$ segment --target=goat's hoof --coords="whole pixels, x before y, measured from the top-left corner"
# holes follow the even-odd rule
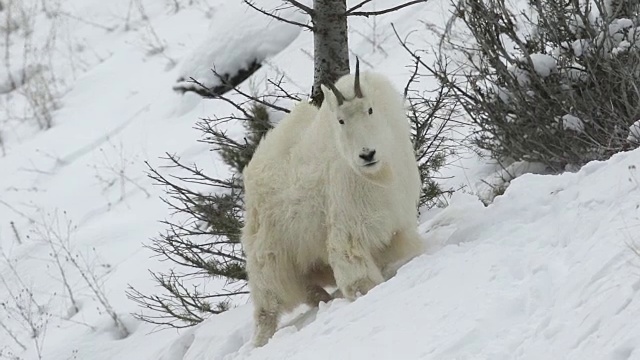
[[[308,290],[307,299],[307,304],[312,307],[317,307],[320,302],[328,303],[333,299],[331,295],[326,292],[327,291],[320,287],[315,287]]]
[[[342,291],[346,298],[352,301],[360,297],[365,295],[374,287],[379,283],[367,278],[362,278],[345,287]]]
[[[254,336],[253,343],[252,341],[254,347],[257,348],[262,347],[268,343],[270,339],[270,337],[266,337],[265,335],[259,335],[255,337]]]

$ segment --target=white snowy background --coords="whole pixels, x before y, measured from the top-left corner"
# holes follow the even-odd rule
[[[619,154],[605,162],[590,163],[578,172],[555,176],[526,174],[512,181],[504,194],[485,207],[478,197],[492,191],[486,184],[502,177],[496,167],[468,154],[444,169],[444,187],[465,187],[453,196],[448,207],[423,213],[420,229],[430,249],[401,269],[397,276],[352,303],[339,299],[312,310],[301,308],[286,317],[271,342],[260,350],[251,348],[251,304],[244,304],[186,330],[164,330],[136,320],[129,314],[140,310],[124,294],[129,284],[146,293],[157,290],[147,269],[162,270],[171,265],[160,262],[142,245],[165,229],[159,221],[172,215],[159,198],[163,193],[145,174],[147,160],[154,168],[168,164],[160,158],[169,152],[214,174],[223,174],[229,170],[205,144],[199,143],[200,133],[193,128],[196,119],[229,113],[232,109],[223,103],[173,91],[178,79],[193,77],[211,85],[210,65],[223,72],[246,66],[254,57],[263,60],[263,67],[241,86],[247,90],[264,90],[267,78],[284,74],[292,90],[306,93],[312,84],[312,34],[259,15],[236,0],[16,0],[3,2],[0,32],[15,31],[0,43],[0,359],[95,360],[322,359],[640,359],[640,258],[633,250],[640,242],[640,150]],[[425,4],[376,18],[350,19],[350,48],[362,61],[364,68],[384,73],[401,89],[410,75],[410,59],[393,34],[391,24],[417,48],[435,47],[452,11],[448,0],[431,0]],[[65,243],[79,265],[93,275],[105,302],[119,315],[130,334],[122,339],[98,296],[63,255],[64,279],[55,261],[50,239]],[[392,7],[398,0],[375,0],[368,9]],[[80,308],[74,311],[64,283],[68,283]],[[259,5],[269,9],[279,5],[279,0],[262,0]],[[287,16],[302,22],[305,17],[290,10]],[[575,120],[566,118],[566,126],[579,127]],[[425,81],[424,90],[436,86]]]

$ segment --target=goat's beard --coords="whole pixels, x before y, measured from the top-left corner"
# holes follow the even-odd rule
[[[393,181],[394,177],[392,169],[388,162],[384,161],[380,161],[376,168],[370,170],[366,168],[361,168],[357,170],[364,178],[373,183],[380,186],[385,187],[389,186]]]

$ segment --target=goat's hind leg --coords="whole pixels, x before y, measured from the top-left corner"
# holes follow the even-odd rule
[[[249,284],[251,291],[251,298],[254,304],[254,313],[255,329],[253,342],[256,347],[264,346],[273,335],[276,330],[281,313],[284,311],[284,299],[280,289],[282,289],[280,275],[276,257],[271,252],[258,257],[252,256],[247,258],[247,269],[249,276]]]
[[[251,288],[251,295],[254,302],[255,310],[254,316],[256,325],[254,339],[255,346],[259,347],[266,344],[276,331],[280,315],[284,312],[292,310],[296,306],[306,301],[307,294],[302,277],[292,264],[284,258],[276,256],[269,252],[258,268],[252,267],[249,272],[249,281]]]
[[[261,291],[255,288],[252,293],[254,304],[255,333],[253,342],[256,347],[260,347],[266,344],[276,331],[281,312],[282,312],[282,302],[272,290]]]
[[[326,286],[335,285],[335,279],[331,267],[327,266],[318,266],[318,265],[311,268],[311,269],[305,277],[306,286],[306,304],[312,307],[316,307],[321,302],[329,302],[334,298],[323,288]]]
[[[332,300],[332,296],[323,288],[317,285],[309,285],[307,288],[306,304],[312,307],[317,307],[320,302],[328,302]]]

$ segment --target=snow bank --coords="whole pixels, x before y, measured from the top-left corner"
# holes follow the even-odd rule
[[[250,305],[238,308],[204,322],[188,337],[189,347],[178,356],[162,358],[166,360],[235,359],[444,359],[640,359],[640,329],[636,320],[640,314],[640,279],[637,266],[640,260],[630,248],[640,223],[640,174],[636,167],[640,162],[640,149],[630,153],[616,155],[610,161],[590,163],[578,172],[556,176],[526,175],[514,180],[503,196],[497,198],[492,205],[483,208],[472,195],[457,194],[450,206],[422,226],[426,240],[443,239],[443,243],[403,267],[396,276],[353,303],[340,299],[306,312],[302,309],[284,320],[272,341],[263,348],[253,349],[248,345],[252,329]],[[186,343],[184,337],[169,347],[167,354]]]
[[[301,28],[297,26],[277,21],[249,7],[242,2],[226,2],[215,14],[208,32],[208,36],[182,60],[177,83],[174,88],[189,89],[195,86],[189,78],[193,78],[210,88],[220,84],[220,80],[211,72],[213,68],[219,75],[228,74],[232,76],[241,70],[249,68],[255,62],[260,63],[270,56],[277,54],[289,45],[298,35]],[[290,9],[279,13],[279,15],[291,20],[301,22],[307,21],[303,15]],[[270,9],[276,6],[280,1],[262,1],[257,5],[265,9]]]

